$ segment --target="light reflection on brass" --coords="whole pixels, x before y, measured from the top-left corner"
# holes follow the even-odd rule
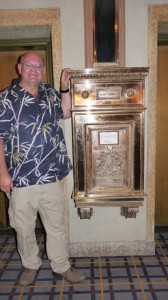
[[[119,68],[108,70],[90,69],[71,71],[72,114],[73,151],[74,165],[74,187],[72,196],[78,209],[78,214],[86,218],[90,218],[91,214],[90,208],[97,206],[119,206],[124,209],[121,214],[126,217],[135,217],[138,211],[138,207],[142,205],[144,198],[144,115],[145,108],[144,101],[145,78],[148,73],[148,68]]]

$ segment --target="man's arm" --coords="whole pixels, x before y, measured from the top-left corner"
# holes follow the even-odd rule
[[[69,69],[63,69],[61,75],[60,82],[60,86],[61,102],[61,107],[63,111],[64,115],[64,119],[67,119],[71,117],[71,106],[72,102],[70,92],[64,92],[64,91],[69,90],[69,80],[70,76],[68,70]],[[62,90],[63,92],[61,93]]]
[[[5,157],[4,144],[2,140],[0,140],[0,189],[4,192],[10,192],[10,191],[13,187],[13,182],[11,176],[9,174],[6,164]]]

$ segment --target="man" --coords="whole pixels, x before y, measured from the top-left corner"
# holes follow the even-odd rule
[[[38,254],[39,250],[36,242],[35,229],[37,214],[39,212],[43,224],[47,235],[46,243],[47,253],[53,272],[62,275],[68,282],[79,282],[85,279],[85,275],[81,272],[75,269],[70,268],[69,258],[66,248],[65,240],[63,206],[63,193],[59,181],[67,175],[72,168],[70,160],[68,156],[63,133],[61,126],[61,118],[65,119],[70,117],[71,99],[69,91],[69,78],[68,69],[63,69],[60,80],[60,88],[61,100],[58,92],[48,84],[41,82],[46,70],[43,59],[38,53],[28,52],[22,56],[18,65],[18,69],[20,76],[14,84],[0,93],[0,189],[7,194],[9,201],[9,214],[10,224],[15,230],[17,234],[17,245],[18,249],[24,269],[20,279],[20,285],[28,285],[32,283],[35,277],[37,271],[42,263],[41,259]]]

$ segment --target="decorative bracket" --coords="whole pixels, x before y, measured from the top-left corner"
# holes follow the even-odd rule
[[[89,207],[84,207],[86,208],[78,208],[77,212],[78,210],[78,217],[79,215],[81,219],[90,219],[93,214],[93,208]]]
[[[121,207],[121,215],[124,216],[126,217],[124,218],[136,218],[137,213],[139,212],[139,208],[137,207]]]

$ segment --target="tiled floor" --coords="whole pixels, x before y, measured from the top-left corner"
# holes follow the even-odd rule
[[[43,263],[41,269],[37,272],[35,280],[31,286],[25,287],[19,287],[18,282],[22,271],[19,256],[16,249],[15,238],[12,234],[0,234],[0,299],[3,300],[20,300],[24,299],[31,300],[109,300],[168,300],[168,232],[158,233],[156,235],[156,252],[154,256],[104,257],[95,257],[71,258],[72,266],[84,271],[87,277],[85,281],[79,284],[68,284],[65,280],[53,275],[44,249],[44,238],[43,234],[38,234],[37,238]]]

